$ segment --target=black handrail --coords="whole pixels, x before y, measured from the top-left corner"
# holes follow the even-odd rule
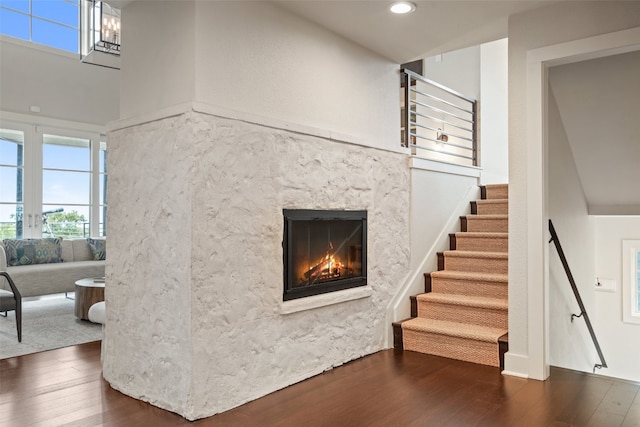
[[[595,364],[593,370],[594,373],[596,368],[607,368],[607,366],[599,344],[594,331],[587,312],[585,308],[565,256],[558,237],[551,220],[549,220],[549,230],[551,234],[551,239],[549,243],[553,241],[560,258],[578,304],[581,311],[580,315],[572,314],[570,318],[572,323],[574,318],[584,317],[588,329],[596,349],[601,362],[600,364]]]

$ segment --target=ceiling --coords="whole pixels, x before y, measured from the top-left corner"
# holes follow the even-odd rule
[[[290,0],[272,1],[294,13],[326,28],[399,64],[426,57],[507,37],[508,16],[556,2],[547,0],[543,1],[434,1],[414,0],[413,3],[417,6],[415,12],[405,15],[394,15],[387,8],[394,2],[390,0],[350,0],[344,1]]]
[[[640,192],[637,187],[640,182],[640,109],[637,104],[640,97],[640,51],[628,53],[554,67],[550,69],[549,80],[560,114],[588,204],[589,213],[608,215],[640,215]]]

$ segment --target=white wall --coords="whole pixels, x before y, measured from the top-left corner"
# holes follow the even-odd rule
[[[424,74],[426,77],[460,92],[466,96],[479,100],[479,142],[478,163],[482,170],[480,184],[508,183],[508,43],[507,38],[492,42],[426,58]]]
[[[589,316],[594,316],[594,235],[593,224],[588,214],[587,204],[574,159],[553,93],[549,92],[548,126],[549,136],[549,216],[553,223],[583,302]],[[581,311],[577,302],[555,246],[551,243],[549,251],[549,363],[552,365],[591,373],[594,363],[600,363],[583,317],[571,322],[571,314],[579,315]]]
[[[481,94],[481,81],[480,76],[481,50],[479,45],[466,48],[426,58],[424,64],[424,76],[457,91],[470,98],[479,99]]]
[[[480,47],[480,85],[481,89],[480,112],[480,157],[479,161],[482,168],[481,184],[507,183],[509,173],[508,152],[509,148],[508,141],[508,39],[503,39],[483,44]]]
[[[195,99],[195,4],[191,1],[156,1],[152,2],[136,1],[124,7],[122,14],[122,39],[120,105],[120,118],[129,118],[156,111]],[[221,78],[214,69],[210,69],[210,78]]]
[[[635,239],[640,239],[640,216],[595,216],[594,220],[595,226],[595,274],[597,278],[614,280],[616,284],[615,292],[595,291],[595,330],[601,345],[604,356],[609,368],[598,371],[599,374],[640,382],[640,365],[637,358],[640,353],[640,324],[622,323],[622,276],[623,272],[622,257],[622,240]]]
[[[119,89],[120,80],[119,71],[102,67],[81,63],[78,56],[70,53],[63,52],[21,41],[13,41],[4,35],[0,40],[0,110],[34,116],[34,121],[39,116],[105,126],[108,122],[119,118]],[[32,114],[29,109],[31,105],[40,107],[40,113]]]
[[[411,202],[411,221],[412,239],[411,264],[412,270],[418,268],[443,229],[453,214],[458,219],[460,214],[469,214],[470,210],[469,202],[479,198],[477,177],[436,171],[420,167],[412,167],[411,174],[412,197]],[[425,272],[435,270],[437,266],[435,258]],[[449,249],[447,240],[446,244],[437,250],[441,251]],[[458,220],[457,227],[449,232],[459,231],[460,224]],[[458,208],[461,203],[465,211],[459,213]],[[470,193],[470,188],[476,190]],[[445,233],[447,238],[449,233]]]
[[[123,33],[123,44],[128,44],[122,55],[122,118],[134,117],[187,101],[196,101],[226,110],[314,128],[335,136],[345,135],[361,144],[402,152],[407,151],[400,146],[399,79],[399,66],[269,2],[136,2],[126,7],[123,13],[123,27],[131,29]]]
[[[593,215],[640,215],[640,196],[634,183],[640,182],[640,169],[637,164],[640,157],[640,144],[637,139],[640,134],[640,107],[637,102],[640,97],[640,49],[636,51],[552,67],[550,71],[550,79],[573,152],[589,205],[589,212]],[[584,117],[598,118],[586,123]]]
[[[530,340],[530,332],[544,330],[544,314],[537,298],[544,266],[542,254],[546,239],[544,219],[538,223],[538,216],[545,207],[546,199],[539,194],[541,184],[540,175],[544,176],[543,163],[540,158],[543,147],[528,147],[529,136],[538,130],[527,128],[527,51],[533,49],[634,27],[640,26],[640,2],[562,2],[510,17],[509,23],[509,142],[510,223],[509,294],[509,311],[510,349],[506,359],[506,370],[517,374],[541,378],[545,375],[541,354],[545,351],[544,343],[537,340]],[[529,313],[529,302],[535,306],[541,313]],[[534,324],[529,325],[529,315],[539,317]],[[535,300],[530,300],[530,295],[535,296]]]

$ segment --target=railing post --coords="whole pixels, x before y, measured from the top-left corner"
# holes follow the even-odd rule
[[[472,113],[473,111],[472,118],[473,122],[472,127],[472,155],[473,159],[472,160],[473,166],[478,166],[478,106],[478,102],[477,100],[472,103]]]
[[[410,103],[410,78],[407,73],[405,73],[404,69],[401,69],[401,85],[403,88],[403,93],[404,109],[401,115],[401,127],[403,130],[401,136],[401,142],[403,147],[409,147],[410,143],[410,116],[411,112]]]

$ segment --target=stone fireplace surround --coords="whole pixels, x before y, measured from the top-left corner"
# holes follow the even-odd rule
[[[409,175],[407,155],[336,140],[321,134],[312,135],[243,120],[224,118],[189,108],[174,114],[116,125],[109,135],[109,233],[112,246],[128,250],[116,251],[107,264],[107,319],[103,349],[103,375],[114,388],[193,420],[221,412],[354,359],[384,348],[388,325],[384,324],[386,309],[409,269]],[[282,301],[282,209],[343,209],[368,211],[368,285],[355,293],[340,290],[335,297],[317,296],[294,301],[295,309]]]

